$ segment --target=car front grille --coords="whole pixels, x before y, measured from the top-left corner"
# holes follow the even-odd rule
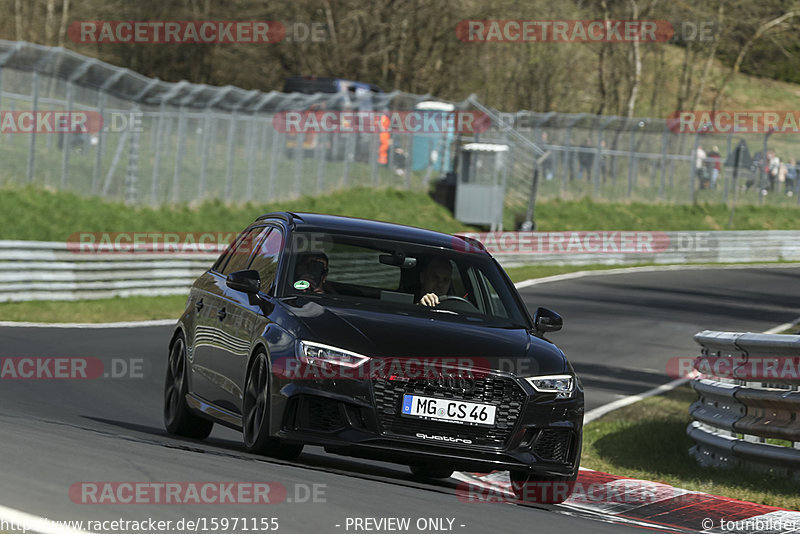
[[[569,462],[569,456],[573,440],[573,432],[568,429],[556,429],[550,428],[540,430],[538,435],[533,444],[532,450],[534,454],[543,460],[564,463]]]
[[[511,378],[493,375],[484,375],[469,379],[467,383],[462,382],[450,383],[446,380],[411,379],[391,380],[383,378],[376,379],[373,383],[373,391],[380,429],[383,434],[407,437],[416,437],[417,432],[470,440],[473,446],[503,447],[507,442],[519,417],[527,396],[520,386]],[[410,394],[496,405],[495,425],[491,427],[434,421],[400,415],[403,394]],[[465,446],[462,442],[459,447]]]

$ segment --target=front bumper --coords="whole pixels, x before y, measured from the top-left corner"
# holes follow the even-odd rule
[[[464,471],[524,470],[543,474],[572,476],[579,467],[584,406],[582,389],[577,388],[572,398],[555,400],[555,394],[538,393],[521,379],[501,373],[491,373],[476,381],[471,389],[449,387],[425,379],[396,381],[379,378],[371,380],[348,380],[290,381],[281,388],[282,406],[278,436],[285,440],[324,446],[328,452],[406,464],[445,464]],[[400,414],[403,394],[416,394],[441,398],[493,404],[498,408],[495,423],[492,427],[466,425],[408,417]]]

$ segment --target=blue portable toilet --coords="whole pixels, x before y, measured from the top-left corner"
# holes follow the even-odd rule
[[[447,173],[452,171],[451,147],[455,138],[455,127],[440,133],[415,133],[412,138],[412,171],[423,171],[430,168],[435,171]],[[415,110],[430,113],[440,113],[444,115],[443,119],[447,119],[446,115],[452,114],[455,110],[455,105],[446,102],[432,101],[422,101],[415,105]]]

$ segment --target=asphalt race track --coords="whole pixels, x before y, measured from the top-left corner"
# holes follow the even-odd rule
[[[105,371],[125,376],[80,380],[1,380],[0,385],[0,478],[0,504],[35,515],[56,519],[112,520],[244,518],[278,518],[278,532],[319,534],[368,531],[348,526],[347,518],[411,517],[411,532],[622,532],[649,528],[616,524],[602,518],[577,514],[563,507],[543,507],[463,502],[455,482],[426,483],[413,480],[405,467],[338,457],[311,447],[294,463],[250,455],[242,451],[238,434],[218,426],[205,443],[166,436],[161,423],[162,387],[170,327],[100,329],[0,328],[1,357],[44,356],[86,356],[102,359]],[[761,331],[800,317],[796,288],[800,287],[800,267],[756,267],[747,269],[666,271],[596,276],[537,285],[521,290],[529,307],[547,306],[564,315],[564,330],[551,335],[572,360],[585,385],[588,409],[671,381],[664,369],[669,358],[697,354],[692,335],[702,329]],[[266,505],[240,504],[85,504],[69,490],[77,483],[94,481],[127,482],[266,482],[282,484],[288,492],[284,502]],[[429,525],[415,529],[419,518],[447,518],[439,528]]]
[[[564,329],[549,336],[568,356],[586,388],[587,411],[623,396],[640,393],[668,382],[666,366],[669,359],[675,357],[697,357],[700,349],[691,338],[697,331],[706,330],[761,332],[800,317],[800,268],[787,266],[738,269],[693,269],[590,276],[578,279],[532,286],[521,291],[529,310],[543,305],[559,312],[564,320]]]

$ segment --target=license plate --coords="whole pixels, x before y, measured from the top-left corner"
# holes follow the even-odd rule
[[[496,407],[492,405],[455,400],[409,395],[404,395],[401,413],[404,415],[426,419],[473,425],[494,425],[496,411]]]

